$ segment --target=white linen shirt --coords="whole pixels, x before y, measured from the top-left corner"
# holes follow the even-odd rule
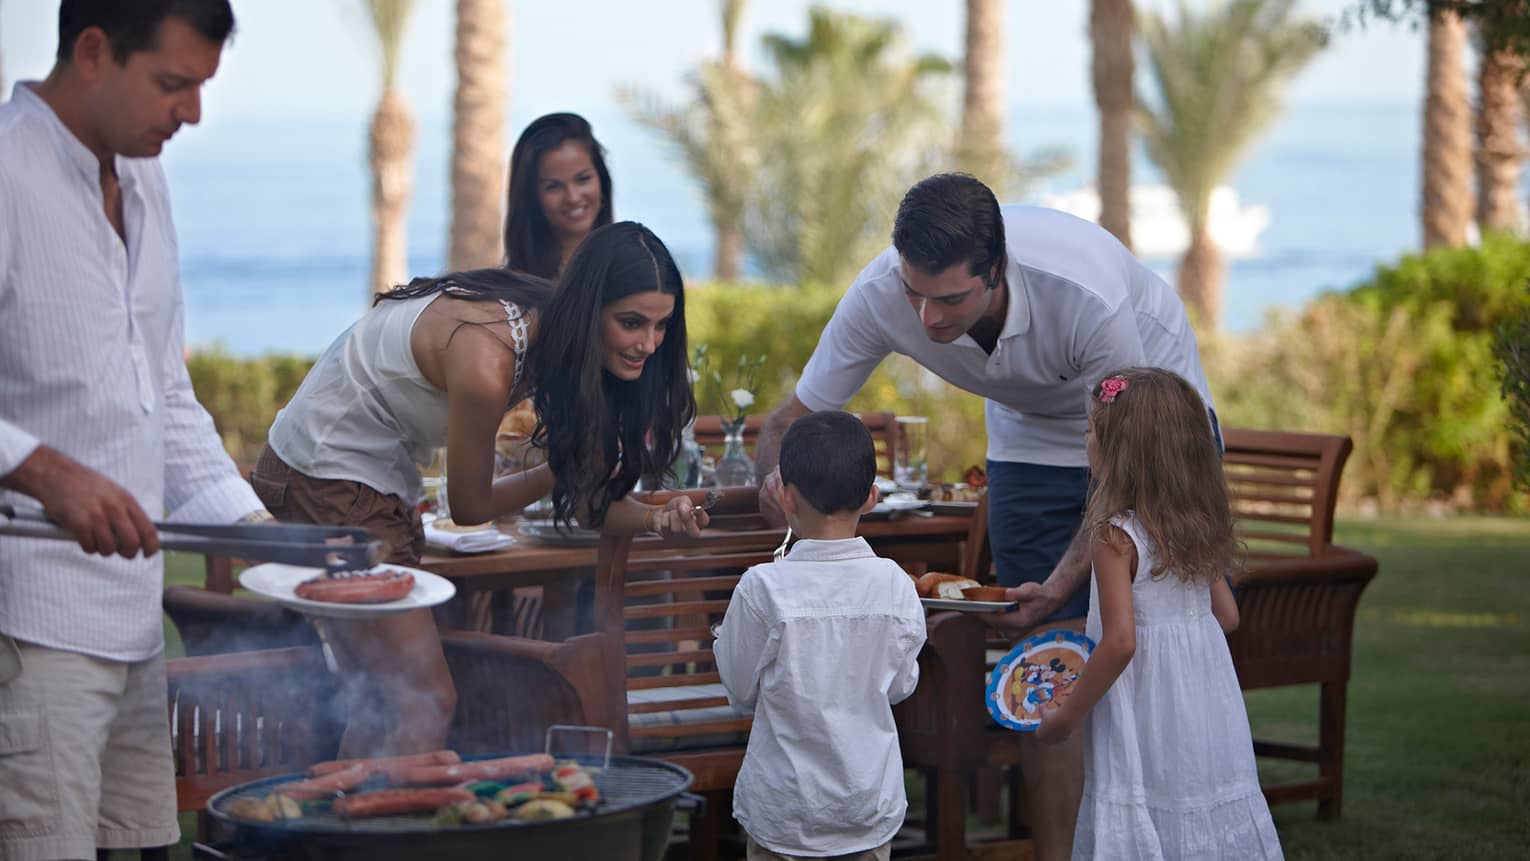
[[[1212,402],[1193,331],[1177,293],[1100,226],[1053,209],[1021,206],[1002,207],[1008,257],[1005,273],[1009,293],[1006,318],[991,356],[966,333],[948,345],[931,341],[905,293],[896,248],[889,248],[864,269],[837,306],[796,386],[796,398],[813,411],[840,408],[862,387],[881,360],[893,352],[906,355],[951,384],[984,397],[989,459],[1071,467],[1088,466],[1083,439],[1087,424],[1087,400],[1094,385],[1108,373],[1130,366],[1162,367],[1180,374],[1197,390],[1210,408]]]
[[[196,401],[183,359],[183,305],[166,180],[157,159],[116,158],[126,230],[125,244],[105,217],[97,159],[26,84],[17,84],[11,101],[0,106],[0,476],[10,474],[42,443],[115,480],[133,494],[150,517],[190,522],[231,522],[263,507],[222,448],[210,417]],[[121,661],[144,660],[162,651],[163,558],[92,557],[70,542],[0,536],[0,633],[41,645]],[[37,511],[40,503],[19,493],[0,490],[0,502]]]
[[[911,578],[893,561],[877,557],[865,539],[799,540],[783,560],[752,567],[738,582],[713,647],[718,669],[732,705],[755,715],[734,793],[734,816],[756,841],[779,854],[817,856],[861,852],[887,843],[901,826],[907,808],[901,756],[891,706],[912,694],[918,681],[917,655],[926,637],[925,614]]]

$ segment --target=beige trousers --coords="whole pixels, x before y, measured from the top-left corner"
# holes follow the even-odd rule
[[[97,848],[155,847],[178,843],[174,768],[171,754],[164,655],[133,663],[115,662],[0,637],[0,647],[19,655],[20,674],[0,685],[0,861],[43,861],[47,859],[94,859]]]

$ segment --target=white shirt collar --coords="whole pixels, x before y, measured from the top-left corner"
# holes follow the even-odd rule
[[[1007,248],[1005,274],[1005,288],[1008,292],[1008,302],[1005,320],[999,339],[1008,339],[1027,333],[1030,323],[1029,302],[1022,268],[1017,261],[1012,250]]]
[[[14,86],[12,99],[24,108],[37,114],[47,126],[55,143],[64,154],[79,170],[85,179],[93,184],[99,182],[101,166],[100,161],[61,120],[49,104],[34,91],[41,81],[20,81]],[[118,171],[119,179],[123,172]]]
[[[869,545],[861,536],[848,539],[828,540],[803,538],[796,541],[784,561],[803,562],[830,562],[877,556]]]

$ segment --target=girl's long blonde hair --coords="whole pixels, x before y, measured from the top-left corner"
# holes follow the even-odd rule
[[[1157,547],[1157,558],[1150,574],[1156,579],[1168,571],[1189,582],[1210,582],[1226,573],[1239,552],[1220,451],[1212,431],[1206,404],[1190,384],[1170,371],[1153,368],[1127,368],[1106,377],[1093,391],[1090,420],[1095,456],[1092,466],[1093,486],[1085,512],[1084,526],[1096,540],[1109,540],[1111,518],[1132,510]]]

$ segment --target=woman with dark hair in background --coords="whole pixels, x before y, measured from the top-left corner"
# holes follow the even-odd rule
[[[584,118],[574,113],[552,113],[536,119],[523,131],[512,152],[504,242],[509,268],[554,280],[567,264],[578,245],[592,230],[612,223],[612,182],[604,160],[604,151]]]
[[[478,270],[418,280],[378,297],[373,309],[328,348],[275,422],[252,479],[261,499],[281,521],[365,526],[391,547],[387,562],[417,566],[425,541],[415,502],[422,496],[418,466],[428,465],[435,448],[445,443],[448,503],[457,524],[483,523],[551,493],[557,518],[620,533],[698,534],[709,518],[682,496],[655,508],[625,498],[642,476],[657,480],[676,456],[681,429],[696,412],[687,373],[683,286],[677,267],[661,240],[641,225],[626,222],[592,232],[556,289],[541,279],[504,269]],[[423,609],[362,620],[325,619],[322,630],[340,666],[357,686],[340,757],[423,752],[442,747],[455,705],[455,694],[431,612]],[[547,464],[494,478],[494,433],[507,406],[529,395],[541,416],[532,444],[547,451]]]

